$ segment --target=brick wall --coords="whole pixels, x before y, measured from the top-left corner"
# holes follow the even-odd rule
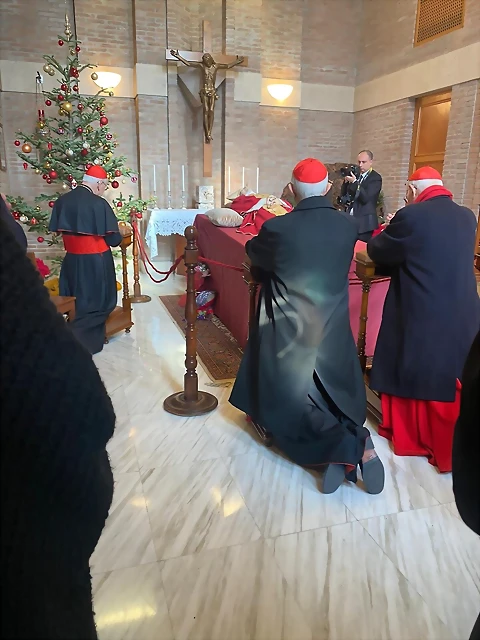
[[[354,115],[354,122],[351,152],[351,160],[355,160],[359,151],[366,148],[373,151],[375,158],[375,168],[382,176],[386,210],[393,211],[402,206],[405,193],[405,184],[408,178],[411,143],[413,130],[414,108],[414,101],[406,99],[389,104],[358,112]]]
[[[480,81],[476,80],[452,87],[452,100],[447,138],[443,177],[446,186],[452,191],[457,202],[478,210],[480,199],[478,187],[479,155],[480,151]]]
[[[357,85],[370,80],[477,42],[480,31],[480,2],[476,0],[466,0],[465,27],[420,46],[413,47],[416,16],[417,0],[363,0],[361,22],[361,39]]]

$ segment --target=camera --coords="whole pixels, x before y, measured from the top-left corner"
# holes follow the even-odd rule
[[[353,164],[348,166],[340,168],[340,172],[343,178],[352,174],[358,179],[360,177],[361,173],[360,167],[357,165],[353,165]]]

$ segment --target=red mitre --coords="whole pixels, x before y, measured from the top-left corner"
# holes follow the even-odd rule
[[[324,164],[318,160],[313,158],[308,158],[299,162],[295,167],[293,171],[293,177],[299,182],[313,184],[323,182],[328,176],[328,171]]]
[[[442,180],[442,177],[438,171],[433,168],[428,166],[424,166],[416,170],[409,178],[410,182],[414,181],[429,180]]]
[[[103,180],[107,179],[107,174],[106,170],[102,167],[97,165],[92,165],[87,171],[86,169],[85,175],[101,180]]]

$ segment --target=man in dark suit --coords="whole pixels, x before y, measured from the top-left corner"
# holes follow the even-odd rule
[[[368,242],[368,254],[374,262],[390,271],[391,280],[384,307],[382,321],[374,355],[370,386],[381,394],[383,421],[378,433],[392,440],[396,455],[424,456],[443,473],[452,470],[452,443],[455,424],[459,413],[462,372],[468,352],[480,325],[480,304],[473,268],[476,222],[473,212],[453,202],[453,195],[443,185],[440,174],[432,167],[421,167],[410,176],[408,202],[413,202],[397,212],[386,228]]]
[[[229,401],[274,436],[274,443],[297,464],[313,468],[328,465],[323,484],[323,492],[332,494],[346,478],[356,482],[356,467],[361,466],[365,488],[370,493],[378,493],[383,490],[384,475],[383,466],[375,453],[369,433],[363,426],[366,418],[366,397],[362,374],[350,325],[348,298],[348,275],[357,238],[357,226],[351,217],[335,209],[325,195],[329,188],[327,168],[317,160],[308,158],[294,168],[291,187],[297,206],[290,214],[266,221],[258,236],[247,242],[246,249],[257,278],[262,285],[257,311],[258,315]]]
[[[357,161],[361,172],[358,179],[353,173],[345,177],[345,183],[343,193],[349,193],[353,198],[353,203],[348,212],[357,220],[358,225],[359,239],[366,242],[371,238],[373,233],[378,227],[377,206],[378,198],[382,188],[382,178],[380,174],[373,169],[373,164],[374,154],[369,150],[363,150],[358,155]]]

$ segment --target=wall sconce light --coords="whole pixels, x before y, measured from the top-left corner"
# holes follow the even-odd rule
[[[121,75],[116,73],[110,72],[105,72],[99,71],[91,75],[95,76],[94,81],[97,86],[104,90],[112,90],[117,87],[121,80]]]
[[[268,92],[272,97],[280,102],[285,101],[291,94],[293,90],[293,86],[288,84],[271,84],[267,86]]]

